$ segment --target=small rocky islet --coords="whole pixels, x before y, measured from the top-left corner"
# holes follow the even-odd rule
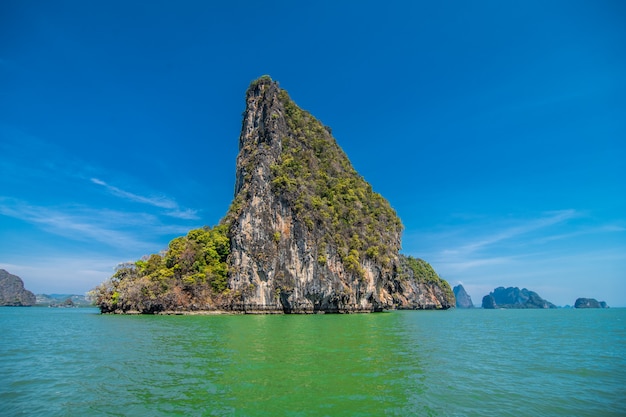
[[[609,308],[606,302],[602,301],[599,301],[593,298],[577,298],[574,304],[574,308],[586,309],[587,308]]]
[[[455,306],[455,297],[449,285],[423,260],[400,254],[402,223],[394,209],[355,170],[327,127],[293,102],[286,91],[267,75],[252,82],[248,88],[236,164],[235,195],[230,207],[218,225],[194,230],[171,241],[166,251],[118,267],[114,275],[91,292],[96,304],[103,313],[262,313],[330,313],[375,312],[390,309],[447,309]]]

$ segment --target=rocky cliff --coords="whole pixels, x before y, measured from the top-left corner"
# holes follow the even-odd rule
[[[456,300],[456,308],[474,308],[474,306],[470,296],[467,293],[461,283],[453,288],[453,292]]]
[[[235,208],[230,214],[231,255],[232,269],[230,284],[232,289],[243,294],[242,301],[252,306],[276,308],[289,312],[332,311],[377,311],[394,306],[420,308],[446,308],[450,303],[435,284],[411,285],[418,280],[399,258],[402,225],[394,210],[354,169],[328,129],[307,112],[299,109],[277,83],[265,77],[252,84],[247,93],[247,104],[240,138],[235,191]],[[410,277],[402,283],[396,279],[402,271]]]
[[[226,215],[216,228],[192,231],[185,237],[175,239],[164,256],[155,255],[120,269],[110,282],[96,290],[97,302],[103,311],[122,311],[157,312],[165,310],[222,310],[261,313],[371,312],[397,308],[424,309],[444,309],[454,306],[454,297],[448,283],[440,279],[425,261],[399,255],[402,225],[395,211],[354,169],[328,128],[294,103],[286,92],[267,76],[252,82],[248,89],[237,158],[234,199]],[[149,298],[138,294],[153,294]]]
[[[608,308],[606,302],[602,301],[597,301],[596,299],[590,298],[578,298],[575,302],[574,307],[577,308]]]
[[[20,277],[11,274],[4,269],[0,269],[0,306],[31,306],[35,304],[36,298],[34,294],[24,288],[24,284]]]
[[[483,297],[482,303],[482,307],[486,309],[503,308],[516,308],[520,309],[529,308],[556,308],[556,306],[540,297],[536,292],[530,291],[525,288],[520,290],[519,288],[515,287],[503,288],[505,287],[498,287],[491,293]]]

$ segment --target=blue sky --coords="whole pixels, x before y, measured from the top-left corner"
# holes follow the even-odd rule
[[[462,282],[476,304],[496,286],[523,286],[559,305],[572,304],[577,297],[594,297],[613,306],[626,306],[626,32],[626,6],[620,1],[429,2],[391,1],[252,2],[164,1],[55,1],[6,0],[0,3],[0,267],[21,276],[31,291],[84,293],[111,275],[116,264],[162,250],[171,239],[195,227],[217,224],[233,197],[236,155],[246,87],[253,79],[268,73],[302,106],[328,125],[358,171],[395,207],[404,224],[403,252],[426,260],[453,285]]]

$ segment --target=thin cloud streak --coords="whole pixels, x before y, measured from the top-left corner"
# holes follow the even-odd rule
[[[0,214],[11,217],[36,225],[47,232],[78,241],[94,241],[115,247],[142,248],[150,248],[154,246],[154,242],[137,240],[135,230],[140,229],[142,236],[151,236],[155,238],[166,234],[185,233],[189,227],[172,225],[163,226],[155,216],[144,214],[118,212],[109,210],[96,210],[88,208],[72,208],[56,209],[32,205],[21,201],[0,197]]]
[[[471,253],[505,240],[507,240],[541,229],[558,224],[579,216],[575,210],[571,210],[556,211],[550,216],[534,220],[522,225],[510,228],[494,234],[478,241],[467,244],[455,250],[447,250],[451,253]]]
[[[19,129],[5,124],[0,121],[0,153],[5,156],[0,162],[0,185],[3,180],[12,183],[18,178],[25,183],[28,179],[28,186],[36,184],[41,187],[45,187],[51,179],[71,181],[66,187],[72,189],[77,188],[74,181],[84,182],[88,180],[92,183],[104,188],[109,194],[131,202],[143,204],[165,210],[162,214],[169,217],[184,220],[199,220],[198,210],[183,208],[173,199],[165,196],[145,196],[128,191],[110,184],[97,177],[102,174],[102,170],[86,161],[75,157],[52,142],[24,133]]]
[[[180,209],[178,204],[175,201],[165,197],[147,197],[126,191],[111,185],[97,178],[90,178],[91,182],[104,188],[113,195],[131,201],[170,210],[164,213],[165,215],[181,219],[192,220],[196,220],[199,218],[196,210],[188,209]]]
[[[626,228],[616,225],[607,225],[603,226],[597,227],[576,231],[574,232],[548,236],[541,238],[536,239],[532,241],[532,243],[539,244],[543,244],[555,241],[568,239],[576,237],[596,234],[607,233],[617,233],[626,232]]]
[[[179,210],[171,211],[164,213],[166,215],[170,217],[172,217],[184,220],[198,220],[199,216],[197,215],[197,211],[192,209],[186,209],[184,210]]]
[[[575,243],[568,240],[595,234],[614,234],[623,233],[626,229],[619,224],[599,225],[567,224],[571,220],[585,217],[583,212],[577,210],[569,209],[565,210],[545,212],[534,219],[520,220],[504,228],[501,219],[494,219],[488,223],[482,222],[465,226],[461,228],[451,225],[443,229],[438,233],[428,233],[420,239],[430,246],[424,246],[419,256],[425,258],[440,270],[453,275],[462,275],[473,274],[488,275],[498,271],[498,275],[506,271],[508,274],[519,269],[527,271],[530,265],[542,265],[546,268],[552,268],[554,263],[569,262],[579,257],[588,258],[590,254],[574,251]],[[598,253],[608,253],[614,248],[607,246],[598,246]],[[475,237],[480,232],[485,234],[481,237]]]
[[[96,178],[91,178],[91,182],[98,185],[102,186],[106,189],[112,194],[119,197],[127,199],[131,201],[137,202],[150,205],[161,208],[170,209],[174,209],[178,207],[178,206],[175,202],[164,197],[145,197],[125,191],[117,187],[110,185],[103,181]]]

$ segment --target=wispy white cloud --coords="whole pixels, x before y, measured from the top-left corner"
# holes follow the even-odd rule
[[[533,240],[532,243],[537,244],[543,244],[555,241],[569,239],[581,236],[597,234],[604,233],[621,233],[626,232],[626,228],[622,226],[618,225],[603,225],[605,226],[591,227],[567,233],[557,234],[550,235],[538,238]]]
[[[179,206],[175,202],[165,197],[145,197],[129,192],[108,184],[100,179],[95,178],[91,178],[91,182],[102,186],[113,195],[132,201],[150,205],[161,208],[170,209],[175,209]]]
[[[162,196],[147,197],[124,190],[109,184],[104,181],[97,178],[90,178],[91,182],[97,185],[104,187],[107,191],[113,195],[130,201],[148,205],[159,208],[167,209],[168,211],[164,212],[165,215],[176,218],[190,220],[197,220],[199,217],[196,210],[188,209],[181,209],[175,200]]]
[[[469,253],[477,251],[501,242],[507,240],[515,238],[543,228],[549,227],[580,216],[579,212],[571,210],[565,210],[546,213],[546,214],[539,218],[524,222],[518,225],[500,230],[497,230],[493,233],[474,241],[467,243],[457,249],[447,250],[451,253]]]
[[[186,233],[188,226],[164,225],[155,216],[139,213],[128,213],[104,209],[95,209],[87,207],[47,207],[32,205],[22,201],[4,197],[0,197],[0,215],[12,217],[37,226],[49,233],[80,241],[93,241],[116,247],[137,248],[150,248],[154,246],[154,241],[160,236],[177,233]],[[139,240],[138,235],[148,240]]]
[[[523,217],[502,219],[498,218],[489,219],[485,217],[477,218],[477,222],[440,226],[438,231],[426,233],[420,236],[416,234],[410,236],[404,245],[410,247],[415,239],[417,246],[410,248],[415,255],[423,257],[444,270],[458,276],[475,271],[511,271],[521,267],[526,268],[529,262],[547,264],[572,251],[573,245],[585,236],[624,233],[626,229],[618,223],[603,225],[594,224],[587,213],[572,209],[541,213],[533,218]]]
[[[162,195],[145,195],[112,185],[101,179],[103,174],[103,169],[97,167],[82,159],[76,157],[54,143],[25,133],[19,129],[0,122],[0,153],[5,157],[0,159],[0,186],[3,182],[17,188],[21,185],[22,189],[27,185],[30,190],[37,187],[58,187],[62,184],[68,184],[64,189],[76,189],[86,180],[102,188],[111,195],[128,201],[162,209],[161,215],[183,220],[198,220],[200,217],[197,210],[181,207],[175,199]]]
[[[171,211],[165,212],[165,215],[176,218],[184,220],[195,220],[199,219],[199,217],[196,210],[190,209],[177,210],[179,209]]]
[[[449,262],[448,263],[450,270],[457,271],[461,271],[473,268],[489,266],[498,265],[504,265],[511,264],[516,259],[513,257],[485,257],[487,258],[464,259],[460,259]]]

